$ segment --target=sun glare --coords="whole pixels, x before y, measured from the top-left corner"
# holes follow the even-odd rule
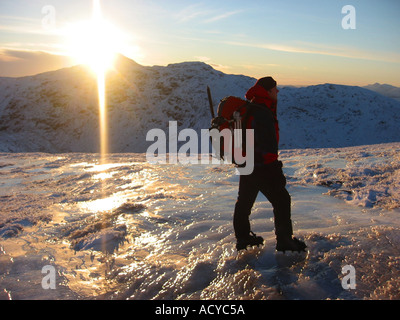
[[[132,53],[139,52],[136,47],[132,44],[132,35],[129,36],[116,27],[104,18],[101,11],[100,0],[93,0],[92,18],[86,21],[76,22],[66,27],[62,33],[65,37],[65,41],[66,50],[75,63],[87,65],[91,69],[97,80],[99,111],[100,145],[101,163],[105,163],[106,155],[109,151],[108,144],[107,121],[106,90],[106,85],[107,71],[113,68],[114,61],[119,53],[130,57]]]
[[[97,25],[93,22],[81,22],[74,25],[68,30],[69,36],[69,43],[68,45],[70,54],[75,60],[77,64],[86,64],[96,73],[100,70],[104,70],[109,69],[112,65],[115,54],[113,46],[107,38],[110,38],[110,29],[105,27],[104,23],[100,23]]]
[[[99,113],[100,141],[101,164],[105,162],[105,156],[108,151],[106,93],[106,72],[113,67],[113,63],[117,53],[121,53],[125,43],[123,35],[117,28],[103,18],[101,11],[99,0],[93,0],[93,12],[91,20],[77,23],[69,26],[65,32],[67,39],[67,43],[69,54],[79,64],[84,64],[90,67],[96,76],[98,89]]]
[[[74,59],[77,64],[84,64],[89,66],[95,74],[103,73],[112,67],[116,54],[122,51],[124,45],[124,41],[122,32],[109,22],[103,18],[100,7],[99,1],[93,0],[93,11],[92,20],[77,22],[68,26],[65,31],[67,42],[67,46],[70,56]]]

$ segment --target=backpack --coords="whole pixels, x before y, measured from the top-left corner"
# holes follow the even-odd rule
[[[212,118],[210,130],[210,138],[213,147],[216,152],[216,157],[220,160],[232,161],[235,164],[239,164],[235,160],[235,154],[239,154],[243,157],[245,157],[246,143],[246,125],[250,111],[251,102],[233,96],[229,96],[222,99],[218,105],[217,116]],[[220,134],[216,135],[211,132],[212,129],[217,129]]]

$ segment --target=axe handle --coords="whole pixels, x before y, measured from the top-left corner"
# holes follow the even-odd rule
[[[207,86],[207,91],[208,97],[210,108],[211,114],[213,119],[214,118],[215,118],[214,108],[213,105],[211,93],[209,86]]]

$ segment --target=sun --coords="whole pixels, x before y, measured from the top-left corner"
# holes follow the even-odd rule
[[[106,93],[106,72],[113,67],[113,63],[117,53],[121,53],[125,44],[124,34],[102,17],[99,0],[93,0],[93,12],[92,19],[88,21],[77,22],[67,27],[65,32],[69,54],[75,61],[75,63],[88,65],[94,73],[97,80],[98,93],[99,113],[100,145],[101,163],[105,163],[105,157],[108,152],[107,116]]]
[[[123,33],[112,24],[102,17],[99,1],[93,0],[93,12],[92,19],[87,21],[76,22],[70,25],[65,29],[66,41],[66,45],[69,56],[73,58],[77,64],[83,64],[87,65],[98,75],[105,72],[112,67],[117,53],[120,53],[125,43]]]

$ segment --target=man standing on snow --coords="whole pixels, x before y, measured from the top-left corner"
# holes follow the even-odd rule
[[[247,124],[247,129],[254,129],[254,171],[249,175],[240,175],[238,198],[235,207],[233,222],[237,242],[236,246],[237,250],[245,249],[249,246],[263,244],[263,238],[256,235],[251,231],[249,217],[259,191],[263,193],[273,206],[276,240],[276,251],[284,251],[288,250],[297,251],[305,251],[305,243],[293,237],[291,214],[291,198],[286,188],[286,179],[282,170],[282,162],[278,160],[279,127],[277,117],[277,109],[278,91],[276,81],[271,77],[265,77],[258,80],[255,85],[245,94],[245,98],[258,106],[253,108]]]

